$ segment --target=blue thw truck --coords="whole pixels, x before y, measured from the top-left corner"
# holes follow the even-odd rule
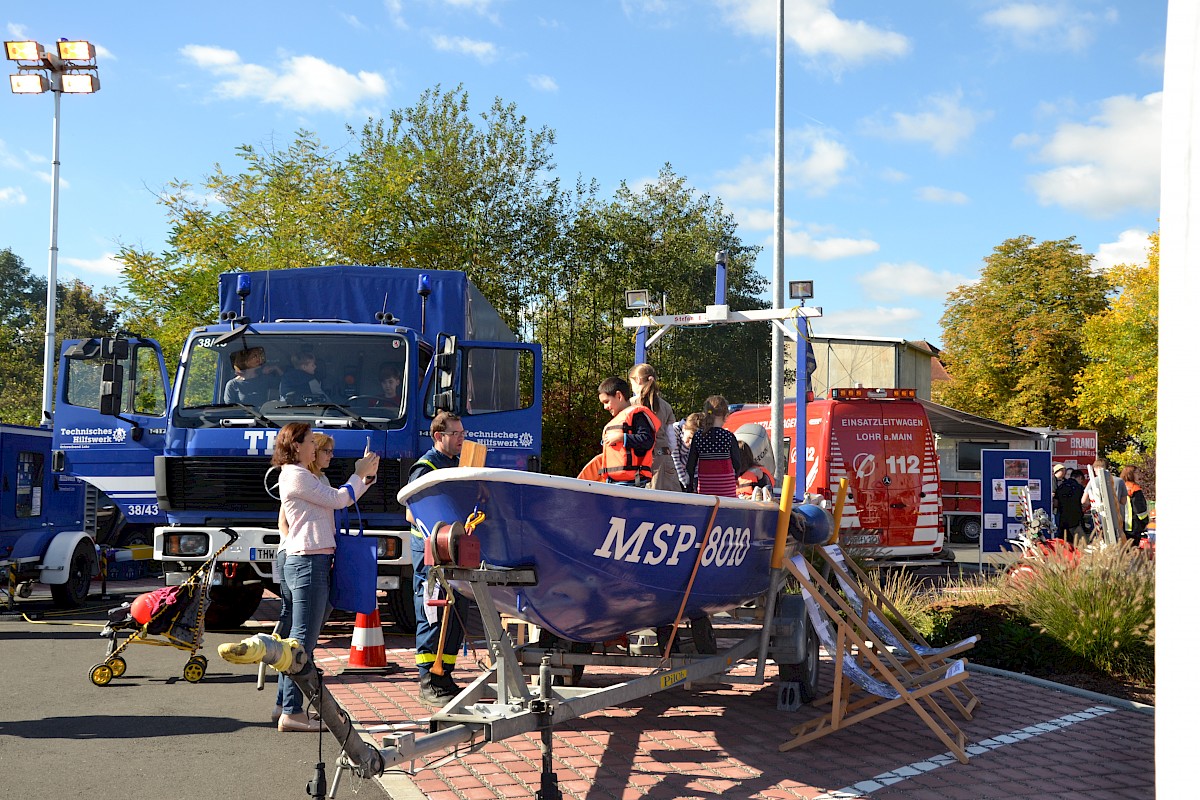
[[[218,562],[207,623],[210,627],[238,626],[256,610],[265,586],[273,582],[273,563],[280,544],[276,474],[270,464],[276,433],[285,424],[304,421],[335,439],[335,454],[327,474],[335,487],[346,479],[367,445],[382,456],[377,482],[357,503],[365,531],[379,540],[379,589],[384,590],[393,619],[402,629],[414,626],[408,522],[396,496],[413,464],[432,444],[428,426],[440,408],[461,414],[468,438],[487,447],[487,466],[537,471],[541,465],[541,351],[537,344],[521,343],[477,287],[461,272],[361,266],[329,266],[220,275],[220,322],[193,329],[184,343],[173,384],[169,384],[160,344],[137,336],[68,342],[62,351],[55,421],[55,449],[64,472],[101,486],[130,520],[161,519],[154,533],[154,557],[163,561],[168,584],[180,583],[228,540],[222,528],[234,528],[240,537]]]
[[[95,546],[96,492],[89,492],[84,482],[70,476],[55,474],[51,468],[51,432],[45,429],[0,423],[0,582],[6,589],[9,602],[17,594],[26,595],[35,581],[49,585],[56,606],[75,607],[86,599],[92,578],[98,571],[98,558]]]

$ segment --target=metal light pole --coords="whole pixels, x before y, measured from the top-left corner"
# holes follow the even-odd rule
[[[52,139],[51,209],[48,273],[47,277],[46,318],[43,369],[42,413],[41,424],[48,427],[52,421],[54,368],[55,364],[57,287],[59,178],[60,168],[60,128],[61,94],[66,93],[91,94],[100,89],[95,60],[95,47],[88,42],[61,40],[57,43],[57,53],[47,53],[42,45],[33,41],[5,41],[6,58],[17,63],[18,72],[9,76],[12,92],[19,94],[40,94],[50,90],[54,96],[54,109]]]
[[[773,309],[784,309],[784,53],[785,49],[784,28],[784,0],[778,0],[776,83],[774,184],[774,243],[773,276]],[[772,332],[771,442],[776,464],[776,483],[780,486],[788,468],[788,451],[784,444],[783,400],[784,394],[784,367],[785,357],[784,338],[777,325]],[[797,453],[797,474],[798,492],[803,493],[804,455],[803,450]],[[796,379],[800,380],[799,368]]]

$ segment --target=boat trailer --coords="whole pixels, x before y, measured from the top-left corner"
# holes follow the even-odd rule
[[[733,618],[743,624],[728,630],[721,638],[737,638],[733,645],[712,655],[627,655],[575,653],[526,645],[515,647],[488,587],[536,585],[537,577],[532,568],[483,568],[475,569],[444,567],[447,580],[469,584],[484,626],[491,665],[446,706],[431,716],[429,733],[402,731],[384,735],[381,748],[365,740],[322,682],[319,671],[310,669],[291,675],[342,747],[328,797],[334,797],[343,773],[371,779],[387,769],[442,754],[433,765],[473,753],[489,743],[540,731],[542,762],[538,800],[558,800],[562,797],[553,768],[553,726],[603,709],[725,674],[747,659],[757,659],[755,674],[721,678],[724,683],[763,684],[768,657],[781,666],[780,708],[795,709],[815,688],[819,651],[802,603],[775,602],[783,583],[783,569],[772,568],[771,586],[762,609],[734,609]],[[603,687],[555,685],[554,677],[585,665],[646,669],[646,674]],[[791,680],[791,670],[806,675],[801,681]]]

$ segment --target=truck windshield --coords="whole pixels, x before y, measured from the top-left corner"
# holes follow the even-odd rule
[[[403,419],[413,387],[409,386],[408,369],[409,346],[406,338],[392,331],[377,333],[247,333],[221,342],[221,335],[198,335],[192,340],[183,369],[177,412],[181,422],[194,424],[275,426],[299,419],[344,418],[356,427],[364,423],[386,425]]]

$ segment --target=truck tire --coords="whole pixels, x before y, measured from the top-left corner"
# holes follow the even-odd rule
[[[209,591],[209,600],[205,615],[205,628],[212,630],[231,630],[239,627],[254,614],[261,602],[264,590],[263,584],[248,584],[212,586]]]
[[[411,575],[403,575],[400,579],[400,588],[386,592],[386,600],[392,623],[397,633],[411,634],[415,632],[417,621],[415,607],[415,601]]]
[[[799,663],[778,664],[780,682],[797,682],[800,688],[800,701],[805,704],[810,703],[818,697],[820,682],[820,643],[812,623],[806,620],[805,627],[805,646],[806,660]]]
[[[68,575],[65,583],[51,585],[52,598],[56,606],[62,608],[76,608],[86,600],[90,588],[95,552],[88,539],[77,543],[68,565]]]
[[[974,517],[965,517],[962,521],[959,527],[959,535],[965,542],[973,544],[979,541],[982,529],[980,518]]]

